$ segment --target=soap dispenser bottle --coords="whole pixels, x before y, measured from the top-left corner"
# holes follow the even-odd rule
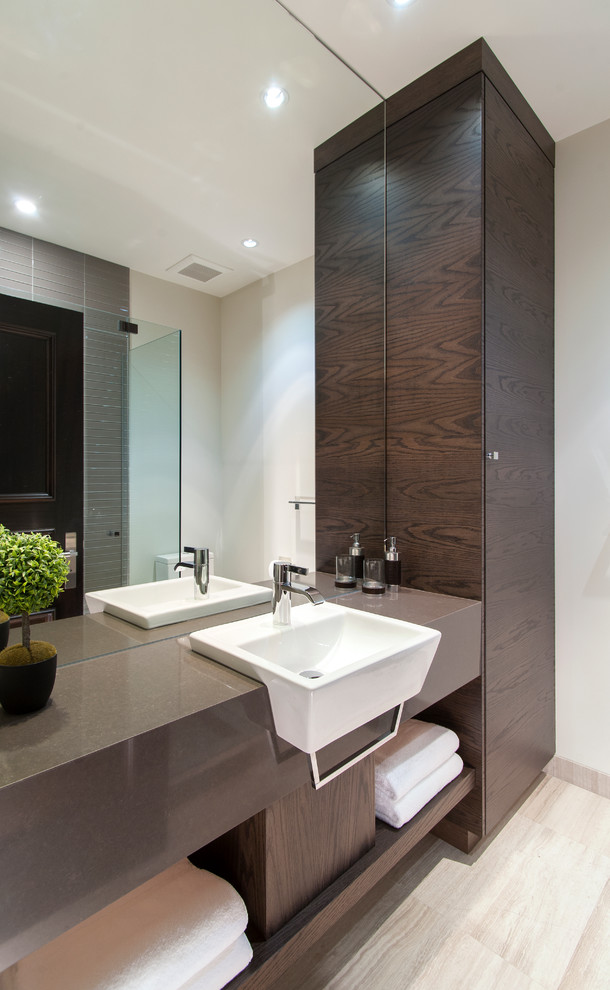
[[[354,564],[355,575],[357,580],[362,580],[363,576],[363,569],[365,553],[359,542],[360,533],[354,533],[352,537],[353,542],[348,551],[349,555],[355,557]]]
[[[387,585],[393,589],[397,589],[401,583],[401,563],[399,554],[396,545],[396,537],[391,536],[384,540],[385,548],[385,580]]]

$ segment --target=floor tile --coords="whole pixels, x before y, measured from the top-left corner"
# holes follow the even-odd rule
[[[453,851],[420,881],[415,895],[430,907],[449,918],[454,926],[462,930],[550,990],[558,987],[588,921],[610,876],[610,859],[557,832],[517,814],[469,863],[468,858]]]
[[[446,922],[435,912],[412,897],[404,901],[397,910],[361,948],[328,984],[326,990],[371,990],[374,986],[383,987],[387,990],[398,990],[402,987],[411,987],[440,953],[448,933]]]
[[[532,820],[610,857],[610,799],[552,777],[547,777],[518,811]]]
[[[413,982],[397,984],[401,989],[407,987],[411,990],[480,990],[542,990],[542,986],[515,967],[465,933],[459,932],[452,935],[445,940],[440,950],[419,977]]]
[[[591,916],[558,990],[607,990],[610,985],[610,883],[608,883],[596,908]]]
[[[610,990],[610,857],[606,855],[607,800],[571,785],[546,777],[510,820],[471,854],[462,853],[440,840],[425,839],[415,861],[404,861],[325,937],[308,958],[277,984],[274,990],[529,990]]]

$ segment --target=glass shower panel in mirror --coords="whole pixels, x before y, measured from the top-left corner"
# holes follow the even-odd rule
[[[181,438],[181,335],[179,331],[135,319],[139,333],[129,335],[129,413],[128,417],[129,453],[129,555],[128,584],[135,584],[174,576],[173,565],[177,562],[180,548],[180,460]]]

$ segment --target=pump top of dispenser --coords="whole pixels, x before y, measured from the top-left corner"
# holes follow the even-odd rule
[[[385,539],[384,541],[385,549],[385,553],[384,555],[386,560],[399,560],[399,555],[396,544],[396,537],[392,536]]]
[[[351,536],[353,542],[349,549],[349,554],[353,556],[364,556],[364,550],[359,541],[360,533],[356,533]]]

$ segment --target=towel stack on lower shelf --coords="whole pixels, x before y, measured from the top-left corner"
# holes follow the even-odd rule
[[[247,914],[243,900],[230,884],[213,874],[198,869],[185,860],[168,869],[4,971],[0,976],[0,990],[112,990],[220,990],[248,965],[252,957],[252,950],[245,933]]]
[[[412,719],[402,724],[394,738],[375,752],[375,808],[377,817],[395,828],[400,828],[413,817],[452,780],[459,775],[463,767],[463,761],[457,753],[459,739],[453,731],[434,724]]]

